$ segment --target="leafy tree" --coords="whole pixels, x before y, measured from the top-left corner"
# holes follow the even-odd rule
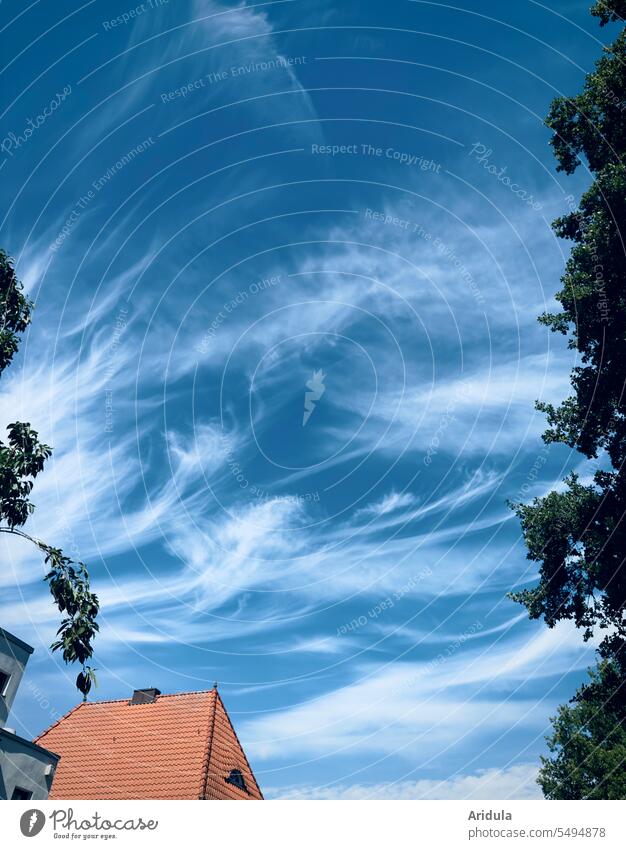
[[[584,161],[594,179],[578,205],[553,223],[555,234],[574,243],[556,296],[561,311],[541,315],[539,321],[569,338],[569,347],[579,352],[579,364],[571,374],[572,394],[558,406],[538,402],[537,408],[546,413],[549,426],[543,441],[563,443],[598,461],[592,483],[583,483],[575,473],[568,476],[563,489],[527,504],[512,505],[521,521],[528,558],[540,564],[538,585],[510,595],[526,606],[531,618],[543,618],[549,627],[567,618],[583,630],[583,638],[599,637],[602,662],[592,684],[577,693],[570,706],[561,707],[548,745],[557,754],[553,761],[544,761],[541,783],[549,798],[579,798],[592,792],[611,798],[626,798],[623,780],[614,777],[600,780],[602,767],[625,755],[622,726],[609,735],[610,714],[602,715],[601,697],[610,696],[610,682],[621,687],[626,675],[626,107],[626,28],[598,61],[576,97],[555,99],[545,122],[553,132],[551,142],[559,169],[571,175]],[[626,17],[626,0],[596,3],[591,11],[603,25]],[[584,738],[597,747],[616,746],[610,756],[593,758],[595,773],[580,761],[590,753],[581,743]],[[592,694],[598,716],[591,718]]]
[[[52,650],[60,650],[65,663],[78,662],[82,667],[75,684],[85,700],[95,679],[94,669],[86,664],[93,654],[93,641],[98,630],[96,619],[99,608],[97,596],[91,592],[87,569],[82,562],[74,562],[60,550],[20,530],[34,510],[30,497],[35,478],[43,470],[45,462],[51,455],[53,449],[39,441],[37,432],[32,429],[29,423],[13,422],[8,425],[6,442],[0,440],[0,532],[19,536],[30,541],[42,552],[47,570],[45,577],[56,605],[63,616]],[[12,262],[5,252],[0,249],[0,375],[10,363],[18,348],[20,335],[30,324],[34,304],[24,293],[21,282],[17,280]]]
[[[541,403],[536,406],[547,414],[549,428],[544,435],[545,442],[561,442],[577,449],[590,459],[605,454],[611,469],[595,471],[593,483],[584,486],[574,474],[567,478],[564,492],[553,492],[529,505],[516,505],[530,558],[541,563],[539,586],[514,595],[516,599],[526,605],[532,618],[544,617],[550,627],[562,619],[573,619],[588,639],[598,628],[605,631],[602,647],[608,654],[620,647],[626,637],[625,603],[626,599],[626,525],[624,521],[626,494],[626,256],[624,244],[626,217],[626,37],[625,29],[587,78],[583,92],[575,98],[554,100],[546,123],[554,132],[552,143],[560,169],[572,173],[583,155],[596,179],[582,197],[579,208],[554,221],[555,233],[574,242],[557,299],[563,308],[559,313],[542,315],[539,320],[556,331],[569,335],[569,345],[580,353],[580,364],[572,372],[573,394],[557,407]]]
[[[546,799],[626,799],[626,705],[623,673],[617,664],[606,660],[601,662],[597,670],[590,671],[591,681],[581,687],[570,704],[561,706],[553,720],[553,734],[547,739],[552,758],[541,757],[542,767],[539,773],[539,781]]]

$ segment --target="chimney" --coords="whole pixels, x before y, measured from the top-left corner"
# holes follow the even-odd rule
[[[132,698],[130,702],[131,705],[144,704],[154,703],[161,692],[158,688],[143,688],[134,690]]]

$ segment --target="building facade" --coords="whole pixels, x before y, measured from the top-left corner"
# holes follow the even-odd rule
[[[0,627],[0,799],[41,800],[48,798],[58,761],[60,756],[18,735],[14,729],[7,727],[7,721],[24,673],[25,668],[33,648],[17,637]]]

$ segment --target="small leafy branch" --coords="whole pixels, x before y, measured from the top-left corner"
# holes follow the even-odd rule
[[[83,562],[74,563],[58,549],[37,541],[37,545],[44,554],[45,564],[51,568],[45,576],[54,600],[60,612],[66,614],[57,632],[58,639],[51,646],[52,651],[61,650],[64,661],[69,664],[77,662],[81,664],[82,670],[77,677],[76,684],[85,701],[93,683],[97,683],[94,669],[86,664],[93,654],[92,642],[100,626],[95,620],[99,610],[98,596],[91,592],[87,568]]]
[[[87,664],[93,655],[93,641],[99,629],[96,619],[99,611],[98,597],[91,591],[88,571],[84,563],[71,560],[61,550],[20,530],[34,510],[34,505],[29,498],[37,475],[43,471],[45,463],[52,453],[51,447],[39,441],[38,434],[28,423],[14,422],[7,426],[7,442],[0,441],[0,524],[0,532],[17,536],[30,541],[42,552],[48,570],[45,577],[55,604],[64,617],[57,632],[57,638],[51,645],[52,651],[61,651],[63,659],[67,664],[80,663],[81,669],[75,684],[85,700],[96,680],[95,670]],[[23,286],[16,278],[12,263],[4,251],[0,251],[0,374],[11,361],[18,348],[19,334],[29,326],[34,304],[23,293]]]
[[[93,684],[97,684],[95,670],[86,663],[93,655],[92,643],[99,629],[96,619],[99,609],[98,597],[90,590],[89,576],[85,563],[73,561],[63,553],[61,549],[51,546],[25,532],[9,527],[0,527],[0,533],[14,534],[30,541],[44,554],[44,561],[49,570],[43,579],[48,582],[52,597],[60,612],[66,614],[57,632],[58,639],[51,644],[52,651],[61,650],[63,659],[68,664],[78,662],[82,668],[76,679],[76,685],[85,700]]]

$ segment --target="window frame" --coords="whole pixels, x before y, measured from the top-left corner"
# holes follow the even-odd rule
[[[12,677],[12,673],[6,671],[0,668],[0,697],[6,698],[7,693],[10,682]],[[5,677],[6,679],[2,685],[2,677]]]
[[[230,784],[236,787],[246,793],[249,794],[248,788],[246,784],[244,776],[241,770],[237,768],[231,769],[229,775],[225,778],[225,782]]]
[[[13,790],[11,800],[16,800],[25,801],[33,799],[33,791],[27,789],[21,786],[16,785]],[[20,793],[16,797],[16,792]]]

